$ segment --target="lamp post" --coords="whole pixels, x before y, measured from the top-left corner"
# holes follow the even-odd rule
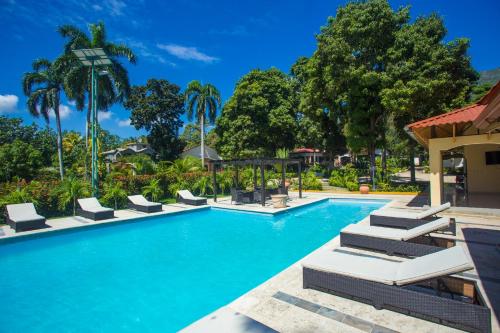
[[[91,157],[91,180],[92,196],[98,196],[98,158],[97,135],[97,99],[98,91],[96,67],[101,66],[112,65],[111,61],[102,48],[96,48],[92,49],[83,49],[73,50],[73,52],[83,65],[86,66],[91,67],[91,139],[91,148],[92,152]]]

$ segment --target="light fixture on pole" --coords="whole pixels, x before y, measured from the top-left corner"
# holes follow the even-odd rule
[[[97,197],[98,194],[98,158],[97,135],[97,98],[98,92],[96,66],[102,66],[111,65],[112,63],[110,59],[106,54],[102,48],[95,48],[93,49],[83,49],[73,50],[73,52],[83,65],[91,67],[91,142],[92,154],[91,173],[92,173],[91,180],[92,194]]]

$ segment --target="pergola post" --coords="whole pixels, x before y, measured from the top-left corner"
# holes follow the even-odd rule
[[[286,170],[286,164],[284,160],[282,160],[281,163],[282,172],[281,179],[281,183],[282,193],[280,194],[285,194],[285,188]]]
[[[299,190],[299,198],[302,198],[302,186],[301,169],[301,162],[299,162],[298,165],[298,174]]]
[[[253,180],[254,190],[258,189],[257,188],[257,166],[254,162],[254,164],[252,164],[253,170]]]
[[[264,168],[264,164],[261,160],[260,166],[261,184],[261,204],[264,208],[265,204],[265,181]]]
[[[214,198],[214,202],[217,202],[217,187],[216,172],[216,168],[217,164],[213,162],[212,167],[213,185]]]
[[[235,178],[235,185],[236,189],[238,189],[239,181],[239,167],[240,166],[236,165]]]

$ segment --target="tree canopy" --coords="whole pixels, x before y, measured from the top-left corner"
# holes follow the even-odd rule
[[[253,70],[239,80],[233,94],[224,106],[221,115],[217,121],[216,132],[219,137],[217,147],[223,156],[234,157],[241,157],[253,155],[263,155],[274,156],[275,151],[280,148],[293,148],[295,143],[295,135],[297,127],[296,110],[296,99],[293,94],[294,90],[291,78],[276,68],[266,70]]]
[[[150,133],[147,135],[148,142],[159,155],[161,159],[170,160],[176,158],[183,148],[181,142],[177,136],[179,129],[183,123],[180,118],[184,111],[184,100],[183,95],[180,91],[180,87],[165,80],[149,79],[145,86],[133,86],[130,94],[124,106],[131,111],[131,124],[137,129],[143,128]]]

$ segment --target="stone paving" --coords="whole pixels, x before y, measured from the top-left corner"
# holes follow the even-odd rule
[[[456,329],[387,310],[377,310],[372,306],[314,290],[302,288],[302,270],[301,263],[306,257],[224,307],[205,317],[187,328],[187,332],[206,332],[211,318],[216,318],[219,313],[238,313],[279,332],[403,332],[462,332]],[[484,216],[477,210],[468,211],[451,209],[440,215],[455,217],[457,222],[457,245],[465,247],[470,253],[476,268],[461,274],[465,278],[476,280],[481,291],[492,311],[492,322],[493,332],[500,332],[498,317],[500,306],[500,251],[498,247],[500,231],[500,212],[488,210]],[[357,195],[331,195],[327,197],[348,198],[392,199],[385,207],[418,211],[423,208],[407,207],[414,198],[409,196]],[[339,237],[336,237],[316,251],[335,251],[339,246]],[[376,256],[391,260],[404,260],[399,258],[353,249],[347,249],[357,254]],[[325,197],[325,194],[307,192],[308,199]],[[369,223],[366,218],[359,223]],[[232,332],[247,332],[243,329]],[[231,321],[232,317],[226,317],[226,321]]]

